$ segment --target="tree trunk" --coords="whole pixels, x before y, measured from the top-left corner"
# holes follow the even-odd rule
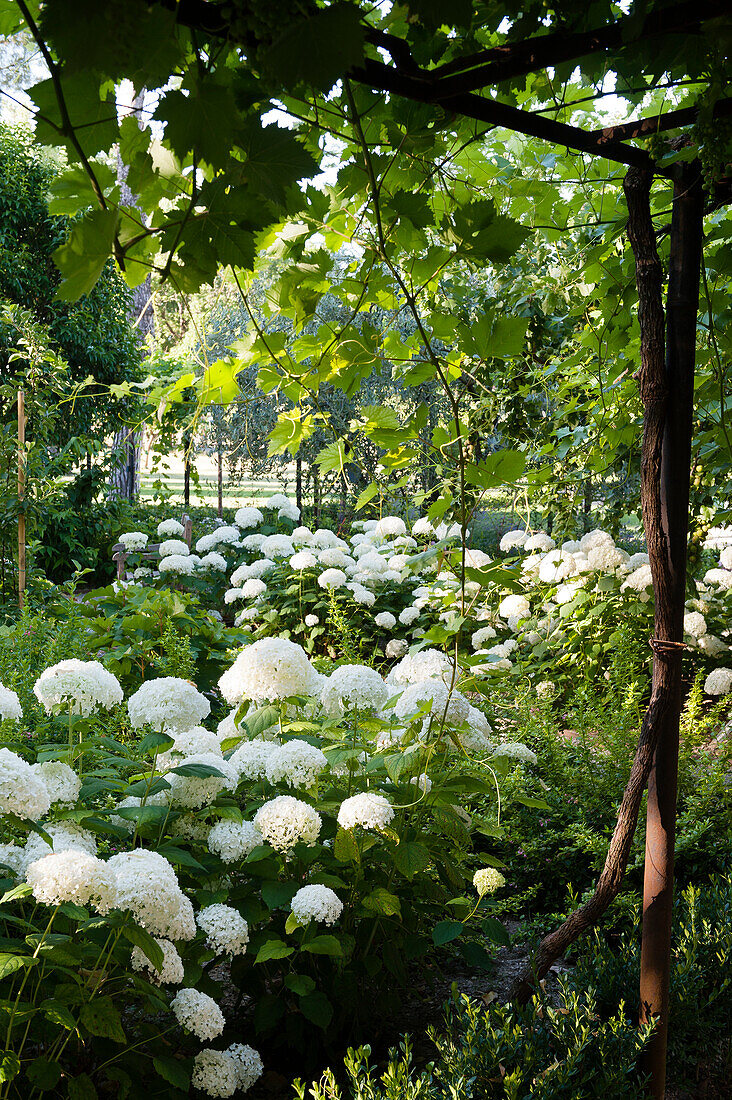
[[[121,454],[110,472],[108,495],[110,499],[119,498],[134,500],[139,496],[142,437],[142,429],[131,426],[121,427],[114,433],[112,447]],[[132,291],[128,317],[130,324],[137,328],[143,348],[143,357],[147,355],[145,339],[154,332],[154,317],[151,292],[151,281],[149,275],[143,283]],[[128,168],[121,160],[118,153],[117,170],[121,204],[137,208],[136,199],[127,185]],[[132,112],[140,123],[145,94],[143,89],[133,100]],[[141,211],[139,217],[145,219]]]
[[[629,213],[628,232],[636,263],[641,341],[641,365],[637,376],[644,412],[641,464],[641,502],[655,597],[652,695],[642,723],[638,745],[602,873],[591,898],[541,942],[535,956],[514,986],[513,995],[524,1004],[529,999],[536,983],[581,934],[598,921],[618,893],[628,859],[642,799],[659,744],[657,782],[661,791],[663,830],[666,859],[662,870],[664,897],[660,902],[648,902],[654,919],[670,897],[668,854],[673,848],[672,832],[675,809],[675,758],[679,723],[684,597],[685,561],[693,375],[693,353],[696,311],[689,297],[680,301],[677,279],[673,274],[680,257],[672,256],[672,274],[669,289],[669,339],[684,348],[683,367],[676,349],[669,354],[668,373],[664,355],[663,277],[650,210],[651,174],[631,168],[624,184]],[[666,1003],[652,991],[648,1010],[662,1019],[662,1054],[655,1057],[656,1068],[665,1056]],[[668,975],[668,938],[661,945],[651,932],[657,971]],[[693,220],[677,200],[673,216],[688,225]],[[692,282],[693,256],[683,265],[687,282]],[[695,232],[701,242],[701,208],[694,208],[698,217]],[[685,337],[679,342],[679,326]],[[683,386],[678,377],[683,369]]]
[[[643,1062],[651,1077],[650,1095],[660,1100],[664,1097],[668,1024],[674,860],[680,709],[688,529],[696,333],[701,263],[704,200],[699,162],[684,165],[675,183],[670,243],[665,366],[667,397],[660,477],[660,553],[664,554],[663,591],[656,594],[656,649],[660,646],[668,653],[666,675],[670,704],[657,743],[648,786],[640,989],[641,1019],[658,1023]],[[654,678],[662,672],[658,661],[654,660]]]

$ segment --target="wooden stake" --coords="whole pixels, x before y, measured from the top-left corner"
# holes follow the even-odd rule
[[[18,502],[19,506],[18,519],[18,593],[19,607],[23,609],[26,583],[26,524],[24,508],[25,488],[25,430],[26,422],[25,411],[24,392],[21,388],[18,392]]]

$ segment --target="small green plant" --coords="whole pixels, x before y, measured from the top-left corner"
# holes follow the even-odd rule
[[[413,1066],[410,1042],[406,1039],[398,1050],[391,1050],[388,1065],[380,1072],[369,1066],[370,1048],[349,1051],[345,1060],[347,1087],[341,1088],[330,1070],[308,1090],[301,1080],[295,1083],[297,1100],[401,1100],[522,1100],[528,1096],[535,1100],[641,1100],[646,1094],[636,1060],[649,1039],[651,1027],[641,1029],[625,1017],[622,1004],[611,1016],[600,1017],[593,992],[578,993],[563,984],[558,1008],[541,997],[525,1008],[496,1003],[486,1008],[464,997],[447,1006],[444,1032],[429,1031],[437,1051],[434,1059],[422,1073]]]

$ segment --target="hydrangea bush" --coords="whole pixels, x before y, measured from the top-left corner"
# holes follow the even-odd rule
[[[297,526],[297,508],[280,494],[260,508],[239,508],[234,523],[199,539],[200,548],[226,551],[214,574],[196,563],[188,583],[202,585],[220,600],[225,616],[254,637],[288,637],[302,644],[308,653],[394,662],[413,645],[428,644],[459,649],[462,665],[481,677],[501,675],[528,676],[538,691],[558,696],[582,680],[590,683],[605,675],[622,625],[631,623],[639,638],[651,635],[653,612],[651,574],[647,553],[626,553],[606,531],[596,530],[558,546],[546,532],[508,531],[499,542],[503,560],[494,563],[482,550],[460,547],[460,529],[420,518],[409,527],[397,516],[353,522],[347,538],[328,530]],[[719,697],[732,691],[729,615],[732,608],[732,549],[723,538],[709,547],[719,555],[712,565],[707,560],[688,598],[685,620],[685,638],[694,669],[704,669],[706,695]]]
[[[459,690],[459,671],[443,652],[428,649],[405,656],[384,679],[368,665],[349,665],[319,674],[301,646],[289,639],[262,638],[245,647],[220,679],[220,691],[232,711],[218,724],[210,720],[210,700],[186,679],[172,676],[147,679],[125,700],[117,677],[97,662],[61,662],[38,677],[35,693],[49,711],[68,716],[69,745],[39,744],[0,750],[0,864],[4,934],[0,979],[8,1039],[3,1065],[5,1095],[20,1100],[38,1091],[83,1097],[151,1080],[152,1095],[185,1096],[192,1087],[214,1097],[232,1096],[254,1084],[263,1068],[255,1037],[308,1044],[314,1030],[345,1029],[359,1012],[365,987],[379,990],[384,1006],[407,977],[410,962],[453,942],[473,965],[490,966],[490,942],[505,942],[505,932],[489,911],[504,880],[488,854],[472,855],[472,835],[495,831],[476,807],[488,805],[501,775],[536,766],[536,756],[523,746],[500,745],[487,719]],[[224,988],[231,982],[252,1000],[245,1023],[222,1007]],[[17,720],[21,707],[12,692],[0,691],[7,721]],[[123,711],[129,739],[113,735],[121,721]]]

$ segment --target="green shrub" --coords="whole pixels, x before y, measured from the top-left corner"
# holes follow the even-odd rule
[[[635,1100],[646,1096],[636,1063],[650,1033],[624,1018],[622,1006],[611,1017],[600,1018],[593,992],[578,993],[563,984],[558,1008],[539,997],[526,1009],[495,1003],[486,1009],[465,997],[447,1006],[445,1034],[429,1032],[438,1050],[434,1061],[421,1073],[413,1067],[410,1044],[404,1041],[399,1052],[392,1050],[387,1068],[379,1073],[369,1066],[370,1048],[349,1051],[345,1061],[347,1084],[342,1090],[330,1070],[308,1092],[302,1082],[296,1082],[295,1093],[300,1100],[401,1100],[557,1100]]]
[[[91,654],[103,655],[104,664],[118,677],[125,691],[135,690],[143,679],[172,675],[195,679],[201,691],[211,693],[230,660],[230,651],[240,646],[247,637],[240,631],[226,628],[220,620],[206,611],[194,595],[166,588],[156,589],[136,585],[116,590],[114,586],[90,592],[79,606],[79,614],[85,618],[88,634],[88,649]]]
[[[495,850],[509,866],[516,902],[540,913],[564,911],[569,887],[581,895],[592,889],[604,860],[635,751],[642,712],[642,679],[629,666],[624,675],[603,684],[603,694],[584,688],[559,709],[529,693],[515,699],[515,686],[509,690],[514,711],[509,720],[540,759],[540,776],[521,777],[519,794],[541,800],[545,809],[538,814],[513,797],[501,820],[503,834]],[[683,885],[726,871],[732,857],[732,791],[729,785],[730,741],[715,741],[727,703],[703,710],[700,684],[689,693],[682,720],[677,831],[677,880]],[[625,878],[629,887],[641,888],[644,856],[645,803],[643,804]],[[508,701],[504,692],[493,695],[494,710],[500,714]],[[503,786],[512,795],[514,781],[509,773]]]
[[[675,897],[670,994],[669,1062],[677,1081],[693,1081],[701,1061],[709,1061],[717,1051],[730,1057],[730,1022],[732,1018],[732,879],[722,878],[700,886],[690,885]],[[611,927],[610,937],[606,927],[594,930],[589,938],[581,944],[572,979],[574,987],[591,986],[596,990],[600,1011],[606,1011],[623,1001],[634,1009],[640,968],[640,907],[637,903],[629,913],[627,905],[619,928]]]

